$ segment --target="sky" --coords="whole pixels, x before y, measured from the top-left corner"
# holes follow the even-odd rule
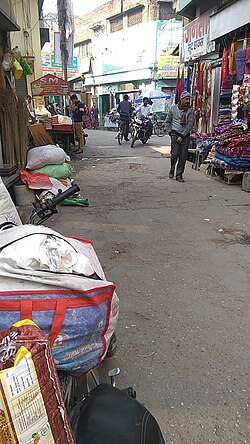
[[[79,16],[83,15],[89,11],[93,10],[97,7],[103,4],[108,2],[110,0],[73,0],[73,4],[74,10],[75,15],[79,15]],[[50,12],[56,12],[57,8],[56,6],[57,4],[57,0],[44,0],[43,12],[46,14]]]

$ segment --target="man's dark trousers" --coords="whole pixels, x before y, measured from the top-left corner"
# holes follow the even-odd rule
[[[124,138],[126,139],[128,138],[129,130],[130,117],[125,115],[121,115],[120,117],[121,121],[125,122],[124,134]]]
[[[181,143],[177,143],[177,140],[178,136],[176,135],[171,135],[171,166],[170,173],[174,174],[177,161],[178,161],[176,173],[176,178],[181,178],[184,171],[188,153],[188,150],[190,142],[190,137],[188,136],[184,137],[184,138]]]

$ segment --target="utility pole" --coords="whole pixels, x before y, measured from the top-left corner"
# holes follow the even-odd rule
[[[67,44],[69,37],[74,31],[74,21],[73,4],[72,0],[57,0],[58,25],[60,33],[60,48],[61,52],[62,70],[63,79],[67,81],[67,67],[69,58],[69,54]]]

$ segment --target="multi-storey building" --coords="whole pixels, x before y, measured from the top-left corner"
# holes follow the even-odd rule
[[[30,83],[34,80],[42,75],[41,49],[43,45],[49,38],[49,30],[43,26],[42,13],[43,0],[20,0],[18,1],[11,1],[17,22],[20,28],[20,32],[11,33],[10,36],[11,44],[11,48],[18,46],[22,55],[28,62],[32,68],[32,74],[21,78],[17,83],[16,81],[17,94],[24,96],[30,93]]]
[[[172,56],[172,52],[181,39],[181,20],[174,12],[172,8],[172,1],[144,0],[111,0],[95,10],[78,19],[76,23],[76,40],[75,47],[78,52],[80,69],[78,78],[74,82],[74,89],[81,91],[83,85],[86,102],[90,105],[92,99],[98,99],[99,108],[102,114],[106,112],[120,100],[126,91],[132,100],[138,95],[140,91],[153,90],[173,91],[175,87],[179,58]]]

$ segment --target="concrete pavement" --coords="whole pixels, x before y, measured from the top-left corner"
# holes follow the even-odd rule
[[[188,163],[185,176],[186,182],[182,184],[168,178],[169,162],[169,137],[159,138],[155,136],[144,147],[139,141],[132,150],[128,142],[118,146],[114,132],[91,130],[83,156],[73,156],[74,178],[81,188],[82,195],[90,200],[90,208],[62,207],[58,216],[48,223],[61,233],[84,237],[92,240],[108,279],[115,282],[120,300],[120,318],[117,330],[119,343],[117,355],[103,364],[103,375],[112,367],[119,366],[122,371],[117,381],[119,388],[133,385],[137,392],[139,400],[149,408],[159,421],[167,443],[250,443],[247,412],[249,345],[249,290],[250,286],[249,261],[250,241],[249,218],[250,196],[237,186],[230,186],[219,180],[206,178],[204,171],[194,171]]]

